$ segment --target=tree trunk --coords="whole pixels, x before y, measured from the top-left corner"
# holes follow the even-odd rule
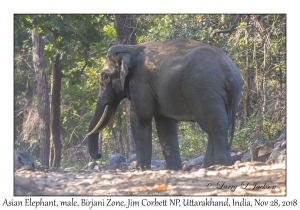
[[[32,29],[32,39],[33,47],[32,45],[33,61],[35,75],[37,83],[38,108],[39,120],[40,145],[40,154],[41,160],[40,158],[41,165],[49,166],[50,135],[49,120],[50,113],[49,100],[49,93],[47,84],[47,80],[45,72],[45,63],[43,58],[44,50],[44,43],[41,37],[38,32],[37,28]]]
[[[247,122],[248,118],[250,115],[250,95],[251,83],[249,61],[249,55],[248,51],[246,51],[245,64],[246,75],[245,82],[246,80],[245,89],[245,98],[244,115],[244,122]]]
[[[98,150],[100,154],[104,153],[102,151],[102,143],[103,139],[102,136],[102,132],[99,132],[98,138],[99,146]]]
[[[126,115],[127,131],[126,137],[127,139],[127,158],[129,158],[132,154],[136,153],[136,146],[134,141],[132,132],[131,128],[130,115],[131,110],[130,109],[130,102],[127,98],[126,100]]]
[[[53,63],[52,74],[52,88],[51,93],[52,97],[51,104],[50,127],[51,136],[50,137],[50,165],[54,167],[60,167],[61,153],[61,149],[60,128],[60,98],[61,82],[62,72],[61,74],[60,59],[60,54],[58,54],[57,53],[55,62]]]
[[[114,146],[114,150],[116,153],[120,153],[120,150],[118,138],[116,134],[115,130],[112,125],[113,124],[109,125],[111,131],[113,136]]]
[[[123,141],[122,134],[123,136],[123,131],[120,129],[118,132],[118,141],[119,149],[121,154],[124,154]]]
[[[32,154],[32,145],[29,139],[30,139],[30,135],[32,131],[32,123],[34,123],[35,111],[33,100],[34,94],[34,89],[38,87],[35,83],[31,83],[29,78],[28,77],[26,84],[25,100],[25,104],[21,113],[23,113],[23,117],[22,130],[20,134],[20,141],[19,139],[20,146],[19,150],[24,150],[28,151]],[[18,135],[18,131],[16,130],[17,135]],[[39,116],[37,116],[39,121]]]
[[[117,35],[118,43],[119,44],[129,44],[133,45],[136,44],[135,30],[133,26],[133,15],[129,14],[130,15],[115,15],[115,26]]]
[[[265,74],[263,71],[262,80],[262,99],[261,110],[263,119],[265,119],[267,112],[267,79]]]
[[[133,19],[133,15],[115,15],[115,26],[118,40],[118,44],[132,44],[132,45],[136,44],[135,30],[133,26],[132,27]],[[135,145],[131,129],[130,114],[130,102],[127,98],[126,101],[126,114],[127,132],[127,136],[126,134],[127,140],[127,156],[128,158],[131,154],[135,153]]]
[[[264,119],[267,113],[267,84],[266,67],[266,54],[267,52],[266,48],[266,44],[263,45],[264,49],[263,48],[264,52],[264,56],[263,65],[262,70],[263,68],[262,89],[262,109],[263,117]]]
[[[125,151],[124,146],[123,139],[123,135],[124,133],[122,129],[119,129],[117,134],[118,136],[118,143],[120,151],[120,153],[125,155],[125,152],[128,153],[128,151]],[[117,125],[118,123],[121,127],[122,125],[122,121],[121,114],[118,114],[117,117],[117,122],[118,120]],[[125,107],[126,109],[126,105],[125,103]]]

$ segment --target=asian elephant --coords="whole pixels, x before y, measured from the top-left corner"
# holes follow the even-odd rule
[[[234,133],[237,108],[241,97],[242,81],[239,69],[234,63],[221,49],[192,40],[183,38],[179,38],[170,41],[162,42],[147,42],[136,45],[116,45],[109,48],[106,58],[106,62],[100,76],[100,87],[95,115],[90,124],[88,136],[89,152],[93,159],[98,159],[102,157],[98,150],[98,133],[110,123],[121,100],[127,97],[131,102],[131,127],[137,151],[137,167],[144,169],[150,169],[152,150],[152,128],[151,123],[153,116],[156,124],[159,140],[168,168],[174,170],[182,170],[178,141],[177,126],[177,121],[188,121],[197,122],[204,131],[208,133],[208,144],[205,155],[204,168],[215,164],[226,165],[232,165],[230,149]],[[228,144],[228,132],[231,125],[231,137]]]

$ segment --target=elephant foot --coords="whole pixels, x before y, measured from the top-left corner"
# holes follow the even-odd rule
[[[182,170],[182,166],[180,163],[180,166],[171,166],[169,167],[168,165],[168,169],[178,171],[178,170]]]
[[[213,165],[221,165],[228,166],[233,165],[233,161],[229,152],[227,153],[226,151],[226,154],[221,156],[222,155],[218,155],[218,157],[210,156],[205,156],[204,163],[203,167],[205,168],[209,167]]]
[[[151,168],[151,159],[150,159],[150,163],[148,163],[149,161],[141,161],[137,160],[136,169],[139,170],[145,171],[146,170],[150,170]]]
[[[203,167],[206,168],[210,167],[210,166],[214,165],[214,157],[210,157],[209,159],[209,157],[205,157]]]
[[[180,156],[167,156],[169,157],[165,157],[167,166],[168,169],[173,170],[182,170],[182,166]]]
[[[167,164],[167,168],[171,170],[182,170],[182,166],[180,161],[179,163],[177,163]]]
[[[224,155],[220,157],[221,156],[215,157],[215,165],[220,165],[229,166],[233,164],[233,162],[230,154],[229,152]]]

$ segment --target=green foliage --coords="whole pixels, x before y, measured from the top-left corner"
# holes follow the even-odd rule
[[[61,163],[59,164],[61,164],[61,168],[67,168],[71,167],[77,169],[81,169],[86,166],[86,163],[82,163],[81,161],[81,163],[73,161],[74,162],[65,162],[65,160],[63,159],[61,159]]]
[[[17,143],[14,143],[14,149],[18,150],[17,149],[21,146]]]
[[[253,143],[258,139],[265,141],[268,139],[266,134],[263,131],[263,119],[260,115],[260,117],[251,116],[246,123],[245,127],[241,129],[236,131],[235,134],[233,142],[233,147],[242,150],[250,148]],[[239,121],[238,120],[237,124],[241,122]]]
[[[283,127],[282,123],[278,121],[272,122],[268,121],[270,120],[265,119],[263,122],[263,130],[264,134],[268,137],[266,139],[270,140],[274,140],[275,139],[282,133]]]
[[[215,31],[213,27],[218,24],[218,17],[209,15],[192,15],[186,14],[184,15],[152,15],[144,16],[146,15],[137,16],[137,24],[141,24],[141,28],[137,31],[138,43],[139,43],[151,40],[156,41],[161,41],[170,40],[179,37],[185,37],[197,40],[200,40],[206,43],[212,42]],[[146,20],[143,26],[142,19]],[[148,23],[147,26],[145,23]]]
[[[41,164],[39,160],[39,158],[35,157],[34,158],[34,163],[35,167],[38,166],[42,165]]]
[[[62,83],[62,104],[64,104],[61,110],[62,128],[62,133],[68,141],[64,142],[68,145],[67,146],[75,145],[81,142],[81,138],[87,133],[89,123],[94,113],[96,105],[96,97],[98,93],[99,86],[98,81],[98,75],[97,68],[98,70],[102,64],[101,60],[100,62],[96,61],[95,66],[90,68],[88,67],[84,70],[87,72],[85,75],[81,74],[80,69],[76,68],[72,69],[65,73],[65,77]]]
[[[200,128],[197,123],[183,122],[182,121],[179,125],[179,137],[178,135],[179,140],[180,152],[181,156],[186,157],[193,157],[201,155],[204,155],[206,150],[208,137],[206,133],[203,132]]]
[[[279,136],[283,129],[282,128],[282,124],[279,122],[275,122],[273,123],[265,119],[261,116],[256,117],[256,116],[251,115],[253,116],[250,116],[247,122],[245,127],[239,130],[235,133],[235,135],[233,143],[233,147],[236,148],[243,150],[245,149],[249,149],[254,142],[259,139],[265,142],[269,141],[270,140],[274,140]],[[238,123],[240,122],[239,120]]]

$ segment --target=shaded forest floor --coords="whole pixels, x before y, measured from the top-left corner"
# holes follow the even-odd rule
[[[188,196],[197,195],[235,195],[239,196],[244,195],[286,195],[286,168],[285,164],[267,164],[259,162],[250,162],[246,163],[241,163],[231,166],[213,166],[206,169],[200,169],[194,172],[164,170],[156,171],[106,171],[84,170],[49,172],[37,171],[28,171],[24,170],[15,172],[14,189],[14,195],[79,195],[124,195],[136,195],[140,196],[155,195],[184,195]]]

